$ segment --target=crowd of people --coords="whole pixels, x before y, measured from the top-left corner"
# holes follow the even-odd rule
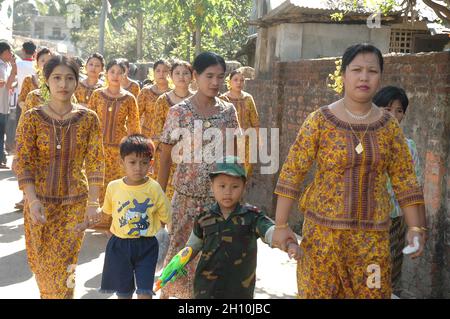
[[[84,75],[77,60],[27,42],[23,44],[22,61],[17,63],[11,45],[0,41],[0,168],[7,168],[4,139],[10,105],[10,92],[18,85],[16,143],[9,142],[8,150],[14,154],[13,169],[25,199],[16,206],[23,209],[27,256],[42,298],[73,298],[75,288],[67,283],[69,266],[76,265],[86,228],[101,231],[108,237],[100,292],[116,293],[119,298],[152,298],[159,243],[155,236],[161,229],[167,228],[171,236],[165,265],[183,248],[190,247],[194,251],[185,269],[186,274],[162,289],[161,298],[254,298],[257,239],[286,252],[297,261],[298,298],[390,298],[399,281],[404,246],[417,246],[412,258],[422,256],[427,232],[419,159],[414,142],[405,137],[399,125],[407,109],[409,101],[403,89],[391,86],[382,88],[383,56],[377,48],[368,44],[356,44],[346,50],[341,61],[344,97],[311,113],[302,125],[281,170],[274,194],[278,198],[273,221],[256,206],[244,203],[244,193],[249,180],[255,173],[251,161],[249,141],[242,131],[261,126],[253,97],[245,91],[245,76],[239,68],[228,75],[225,60],[213,52],[203,52],[191,63],[176,59],[172,61],[161,59],[153,64],[153,79],[144,85],[129,78],[130,64],[126,58],[113,59],[107,63],[99,52],[90,55],[82,67]],[[233,143],[244,137],[245,158],[239,159],[237,147],[214,153],[214,161],[185,159],[187,152],[195,157],[212,142],[197,134],[213,129],[227,136],[229,128],[234,130]],[[300,210],[305,216],[300,243],[287,222],[293,204],[300,198]],[[318,165],[312,181],[304,192],[300,192],[302,182],[314,163]],[[374,265],[379,269],[378,283],[374,286],[367,283],[372,273],[367,268]],[[221,91],[226,79],[228,91]]]

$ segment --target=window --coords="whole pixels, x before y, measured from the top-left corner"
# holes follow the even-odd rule
[[[417,30],[395,29],[391,29],[390,45],[389,52],[404,53],[414,53],[414,39],[415,35],[420,34],[426,34],[426,31]]]
[[[61,28],[59,27],[53,27],[52,32],[52,37],[58,39],[62,38],[61,37]]]

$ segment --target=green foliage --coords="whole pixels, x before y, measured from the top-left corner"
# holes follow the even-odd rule
[[[194,55],[195,47],[195,31],[198,26],[201,31],[201,40],[202,50],[211,50],[223,55],[228,59],[232,58],[245,42],[247,35],[247,21],[250,14],[252,1],[248,0],[241,1],[235,0],[136,0],[132,1],[118,0],[110,0],[111,12],[108,16],[105,35],[105,55],[107,59],[120,56],[126,56],[132,61],[137,60],[137,34],[139,27],[143,28],[143,61],[152,61],[162,57],[168,58],[175,57],[191,60]],[[93,1],[75,1],[81,8],[82,22],[82,28],[72,31],[72,38],[75,43],[82,51],[84,56],[98,50],[98,26],[101,7],[101,0]],[[143,25],[140,27],[138,18],[141,13],[143,17]]]

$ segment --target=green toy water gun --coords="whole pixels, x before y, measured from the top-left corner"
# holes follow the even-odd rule
[[[184,267],[189,261],[193,251],[191,247],[186,247],[179,252],[173,257],[169,263],[163,270],[161,275],[156,283],[156,287],[155,292],[166,285],[169,282],[174,282],[178,277],[182,275],[186,275],[187,273]]]

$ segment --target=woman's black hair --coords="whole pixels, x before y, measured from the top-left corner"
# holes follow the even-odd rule
[[[363,44],[359,44],[353,45],[347,48],[344,53],[342,58],[341,73],[344,73],[349,64],[351,63],[358,54],[365,53],[371,53],[375,54],[378,58],[380,69],[383,73],[383,69],[384,63],[382,54],[380,50],[374,46],[370,44],[366,43],[361,43]]]
[[[120,155],[123,160],[129,154],[135,153],[139,156],[143,156],[148,158],[151,160],[153,157],[155,149],[155,146],[152,140],[144,135],[140,134],[133,134],[123,138],[120,143]]]
[[[74,74],[77,83],[78,85],[79,79],[79,67],[77,63],[73,58],[69,58],[65,56],[59,55],[57,56],[53,56],[45,65],[43,69],[44,76],[46,80],[48,80],[56,67],[61,66],[61,65],[66,66],[72,70]]]
[[[42,47],[42,48],[38,50],[38,52],[36,56],[36,61],[39,61],[40,57],[45,54],[52,54],[52,53],[49,48],[45,47]]]
[[[226,65],[225,61],[221,56],[216,54],[212,52],[203,52],[198,55],[195,59],[193,64],[193,68],[197,73],[198,74],[202,74],[208,67],[218,65],[222,66],[222,67],[225,73],[226,71]]]
[[[177,67],[182,66],[186,67],[190,72],[192,77],[193,73],[193,69],[192,65],[188,62],[180,60],[174,60],[171,65],[170,72],[170,73],[172,76],[174,71]]]
[[[405,91],[402,88],[393,86],[386,86],[377,92],[373,99],[373,103],[382,108],[390,107],[395,100],[399,100],[402,106],[403,112],[405,113],[409,104],[409,101]]]
[[[114,59],[110,61],[109,61],[106,67],[106,72],[108,72],[113,66],[118,65],[122,70],[124,74],[126,71],[124,64],[119,60],[121,59]]]
[[[88,64],[90,60],[94,58],[99,60],[101,63],[103,69],[105,66],[105,60],[103,56],[104,55],[100,55],[102,54],[96,52],[96,53],[91,54],[88,58],[86,62],[86,66]]]
[[[123,64],[127,69],[130,69],[130,64],[128,59],[124,58],[119,58],[118,61],[119,59],[119,63]]]
[[[161,60],[156,61],[153,66],[153,70],[156,71],[156,68],[160,65],[165,65],[170,71],[171,67],[171,63],[168,61],[164,59],[159,59]]]

